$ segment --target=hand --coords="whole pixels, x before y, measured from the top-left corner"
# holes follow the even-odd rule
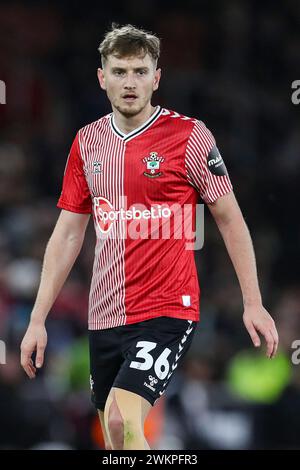
[[[274,358],[276,354],[278,346],[279,339],[277,330],[273,319],[267,311],[262,305],[257,306],[246,306],[243,316],[243,320],[246,328],[252,340],[255,347],[259,347],[261,345],[261,341],[258,335],[259,332],[264,336],[267,346],[267,350],[266,355],[270,358]]]
[[[27,330],[25,335],[21,344],[21,364],[29,378],[33,379],[36,375],[36,368],[41,368],[43,364],[44,358],[44,353],[47,343],[47,333],[44,324],[36,324],[30,323]],[[36,352],[36,361],[35,366],[32,359],[32,355],[35,350]]]

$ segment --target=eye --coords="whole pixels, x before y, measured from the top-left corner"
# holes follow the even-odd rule
[[[119,76],[123,75],[125,73],[121,70],[114,70],[113,73],[114,75]]]

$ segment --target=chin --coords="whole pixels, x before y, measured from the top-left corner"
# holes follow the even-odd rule
[[[116,106],[116,107],[121,114],[126,117],[132,117],[138,114],[142,111],[143,107],[139,106]]]

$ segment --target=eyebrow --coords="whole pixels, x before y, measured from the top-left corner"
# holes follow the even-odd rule
[[[114,66],[113,68],[112,66],[112,71],[126,71],[127,69],[123,67],[119,66]],[[148,71],[149,69],[150,68],[146,66],[142,66],[140,67],[136,67],[132,70],[137,71],[141,71],[143,70]]]

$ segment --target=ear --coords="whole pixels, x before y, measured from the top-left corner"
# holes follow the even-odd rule
[[[101,89],[106,90],[105,80],[104,71],[103,69],[99,68],[97,70],[97,74],[99,82]]]
[[[158,89],[161,76],[161,70],[160,68],[156,70],[155,73],[153,85],[153,91],[157,90]]]

